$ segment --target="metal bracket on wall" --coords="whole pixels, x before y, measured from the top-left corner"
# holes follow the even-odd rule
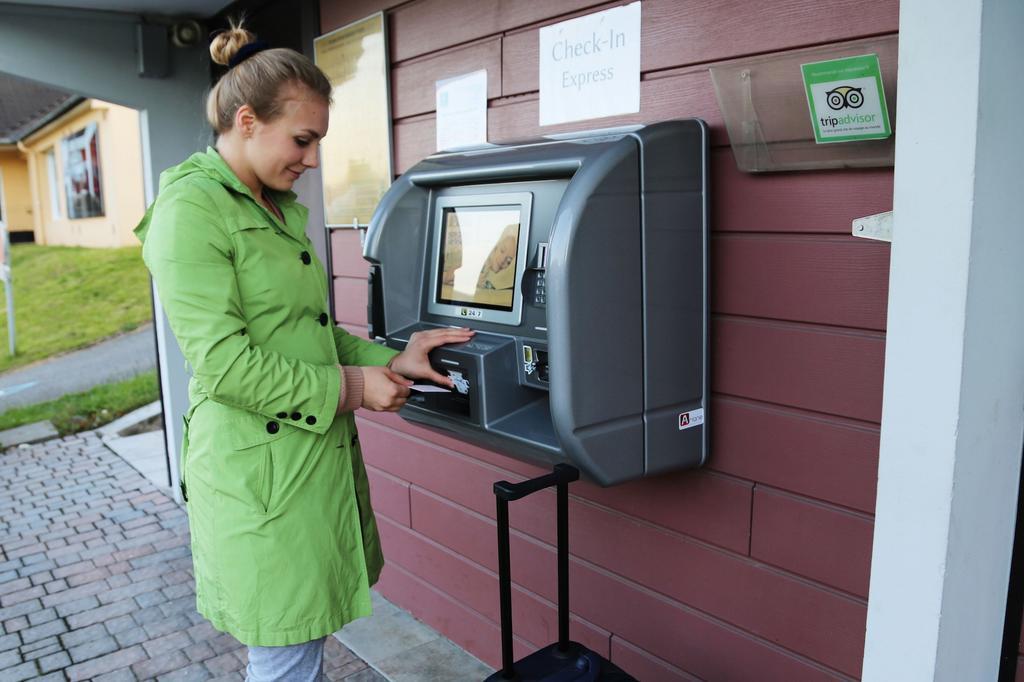
[[[893,222],[893,211],[885,212],[855,219],[852,224],[852,236],[889,242],[892,242]]]

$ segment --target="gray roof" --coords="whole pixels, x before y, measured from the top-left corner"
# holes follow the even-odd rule
[[[0,72],[0,144],[11,144],[25,137],[82,100],[80,96]]]

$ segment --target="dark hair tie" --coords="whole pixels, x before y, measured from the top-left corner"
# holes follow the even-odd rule
[[[269,48],[269,43],[260,40],[245,44],[229,60],[228,67],[233,68],[255,54]]]

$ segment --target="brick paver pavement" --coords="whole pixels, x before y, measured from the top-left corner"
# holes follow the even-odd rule
[[[217,632],[196,612],[187,520],[184,509],[157,489],[126,462],[104,446],[95,434],[88,432],[27,447],[10,448],[0,456],[0,681],[15,682],[25,679],[123,681],[243,680],[247,649],[229,635]],[[360,682],[385,679],[332,637],[327,638],[325,669],[327,679]]]

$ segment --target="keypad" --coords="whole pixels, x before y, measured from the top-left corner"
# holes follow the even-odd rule
[[[534,304],[540,306],[546,306],[546,279],[545,274],[542,272],[536,276],[534,291]]]

